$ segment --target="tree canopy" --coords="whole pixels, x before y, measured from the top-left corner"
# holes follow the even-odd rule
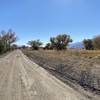
[[[56,37],[51,37],[50,39],[51,45],[54,49],[61,50],[66,49],[69,43],[73,41],[72,40],[70,36],[71,35],[63,34],[59,34],[61,35],[57,35]]]
[[[33,48],[31,49],[38,50],[41,45],[44,44],[39,40],[31,40],[33,41],[28,41],[28,45],[29,45]]]
[[[100,34],[98,37],[97,35],[94,39],[93,37],[93,44],[95,49],[99,49],[100,51]]]
[[[85,49],[89,50],[93,50],[94,48],[93,44],[93,40],[91,39],[84,39],[83,41]]]
[[[0,38],[0,51],[5,51],[10,50],[11,45],[15,42],[16,42],[17,38],[17,37],[15,33],[15,32],[12,31],[12,29],[9,29],[7,32],[3,31],[5,30],[1,31]]]

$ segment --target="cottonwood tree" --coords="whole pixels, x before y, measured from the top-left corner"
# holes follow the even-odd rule
[[[28,45],[30,45],[31,46],[33,50],[38,50],[39,48],[43,43],[39,40],[31,40],[33,41],[28,41]]]
[[[1,31],[0,39],[3,43],[4,47],[4,51],[10,50],[11,45],[15,42],[16,42],[17,38],[16,33],[15,35],[15,31],[14,33],[10,28],[8,31],[9,32]]]
[[[70,35],[65,34],[61,34],[55,37],[51,37],[50,39],[51,45],[54,49],[61,50],[66,49],[69,43],[73,41],[72,40],[70,36]]]

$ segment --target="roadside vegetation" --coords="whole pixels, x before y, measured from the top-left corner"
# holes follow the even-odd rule
[[[40,39],[28,41],[28,43],[26,44],[30,45],[30,47],[34,50],[39,50],[39,48],[42,48],[45,50],[66,50],[68,47],[70,42],[71,44],[73,41],[73,40],[70,35],[64,34],[60,34],[54,37],[50,37],[49,42],[43,47],[43,45],[42,47],[43,43]],[[83,44],[84,44],[84,48],[81,49],[92,50],[100,50],[100,35],[98,36],[97,36],[92,39],[86,39],[82,40]]]
[[[55,37],[51,37],[50,39],[50,43],[46,44],[45,49],[49,49],[62,50],[67,49],[68,44],[71,42],[72,42],[72,40],[70,36],[71,35],[64,34],[60,34],[62,35],[59,35]]]
[[[17,42],[15,41],[17,40],[17,36],[16,36],[15,32],[12,31],[12,29],[9,29],[7,32],[3,31],[1,31],[0,36],[0,54],[8,51],[17,47],[17,45],[13,43]]]
[[[44,43],[39,40],[29,41],[28,43],[31,47],[32,48],[24,49],[22,50],[24,54],[25,54],[32,60],[50,72],[57,77],[63,81],[68,84],[69,83],[72,87],[73,85],[71,84],[77,84],[85,88],[86,89],[94,91],[96,93],[100,94],[100,65],[100,36],[97,36],[92,39],[86,39],[82,40],[83,44],[84,44],[84,48],[80,49],[79,48],[75,49],[69,49],[68,46],[70,42],[71,44],[73,40],[72,39],[70,35],[64,34],[60,34],[54,37],[51,37],[48,43],[43,47],[42,46],[43,44]]]
[[[46,69],[46,70],[50,72],[55,76],[60,79],[67,84],[68,84],[76,89],[80,87],[78,85],[82,86],[85,89],[89,91],[89,90],[98,94],[100,94],[100,62],[100,51],[95,50],[91,51],[75,49],[76,50],[71,49],[63,50],[65,51],[48,50],[34,50],[34,51],[30,49],[22,49],[23,53],[28,56],[31,60],[38,64],[42,67]]]
[[[28,43],[26,44],[30,45],[33,50],[38,50],[39,48],[43,43],[39,40],[31,40],[33,41],[28,41]]]
[[[61,34],[59,35],[55,36],[57,37],[52,37],[50,38],[50,42],[45,45],[44,49],[53,50],[63,50],[67,49],[68,44],[72,42],[73,41],[70,36],[70,35],[65,34]],[[37,40],[28,41],[28,43],[26,44],[30,45],[33,50],[37,50],[43,45],[43,41],[42,43],[39,39]]]
[[[100,50],[100,35],[98,36],[97,36],[92,39],[85,39],[83,40],[84,46],[86,50]]]

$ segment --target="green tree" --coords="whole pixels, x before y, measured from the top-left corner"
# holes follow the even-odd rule
[[[0,40],[0,52],[1,54],[4,50],[4,44],[2,40]]]
[[[98,37],[97,35],[94,39],[93,37],[93,44],[95,49],[99,49],[100,51],[100,34]]]
[[[15,34],[15,32],[14,32],[10,29],[7,31],[9,32],[1,31],[0,40],[0,42],[1,40],[4,46],[4,51],[10,50],[11,46],[15,41],[16,43],[17,37]]]
[[[17,39],[16,33],[15,35],[15,31],[14,33],[10,28],[8,31],[9,32],[1,31],[1,39],[4,43],[5,50],[9,50],[12,43],[13,45],[14,41],[15,43]]]
[[[84,46],[86,50],[93,50],[94,48],[93,44],[93,40],[91,39],[84,39],[83,42]]]
[[[15,32],[14,32],[10,29],[9,29],[6,35],[7,37],[7,42],[10,50],[11,43],[12,45],[15,41],[16,43],[17,37]]]
[[[71,35],[64,34],[60,34],[62,35],[59,35],[55,37],[51,37],[50,40],[51,44],[54,49],[61,50],[66,49],[69,43],[73,41],[72,40],[70,36]]]
[[[3,43],[4,47],[4,51],[7,51],[8,46],[7,41],[8,39],[6,34],[7,34],[3,29],[1,32],[1,40]]]
[[[28,44],[29,45],[31,46],[33,50],[38,50],[39,48],[43,43],[39,40],[32,40],[34,41],[29,41]]]

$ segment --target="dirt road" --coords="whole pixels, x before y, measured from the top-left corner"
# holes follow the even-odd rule
[[[50,74],[45,70],[33,62],[28,59],[20,50],[16,50],[11,53],[3,58],[0,58],[0,100],[90,100],[85,97],[85,96],[80,93],[79,93],[70,87],[66,85],[59,80],[55,78],[55,77]]]

